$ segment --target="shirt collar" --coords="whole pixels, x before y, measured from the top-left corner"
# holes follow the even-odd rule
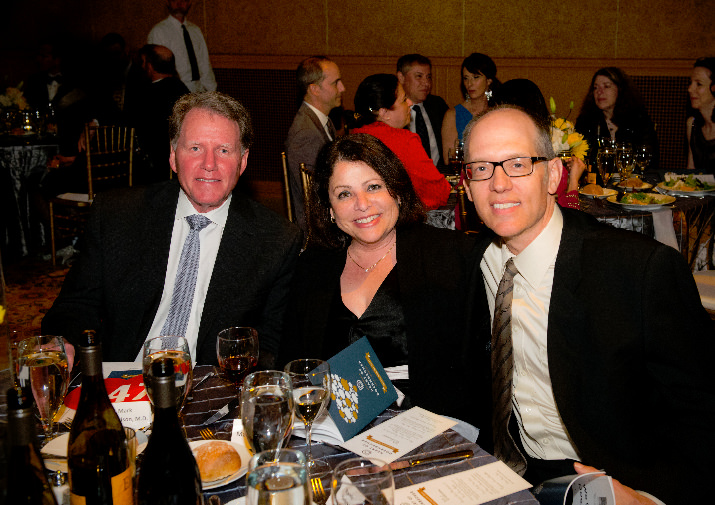
[[[183,25],[187,26],[187,30],[188,28],[188,20],[185,18],[184,22],[182,23],[172,15],[169,15],[169,19],[172,24],[176,27],[180,29],[181,26]]]
[[[514,263],[522,277],[535,289],[539,286],[550,266],[554,264],[559,248],[563,226],[563,216],[558,206],[554,206],[554,210],[548,223],[542,232],[522,251],[515,257],[504,243],[501,244],[502,266],[504,268],[509,258],[514,257]]]
[[[223,228],[226,224],[228,215],[228,211],[232,197],[230,193],[225,202],[219,207],[208,212],[200,214],[206,217],[212,222]],[[185,220],[186,216],[198,214],[198,213],[189,200],[183,189],[181,189],[177,205],[177,210],[175,215],[175,219],[180,220]]]
[[[317,116],[323,127],[327,124],[328,120],[328,116],[309,103],[304,101],[304,102]]]

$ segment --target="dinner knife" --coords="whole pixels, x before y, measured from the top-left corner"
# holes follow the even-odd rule
[[[460,460],[469,458],[473,456],[473,450],[463,450],[461,451],[451,452],[422,458],[420,457],[415,457],[390,463],[389,466],[393,471],[425,464],[429,463],[448,462]],[[371,468],[358,468],[347,472],[348,475],[363,475],[371,473]]]
[[[224,417],[240,403],[240,398],[235,398],[231,400],[223,407],[214,414],[207,420],[202,423],[202,425],[207,425],[212,424]]]

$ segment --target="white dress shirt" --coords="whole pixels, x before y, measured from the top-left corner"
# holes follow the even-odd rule
[[[188,341],[193,364],[196,364],[196,351],[199,329],[205,300],[227,218],[232,195],[219,207],[202,215],[211,220],[210,224],[199,232],[200,246],[200,255],[196,286],[190,315],[185,336]],[[147,340],[161,335],[161,331],[168,316],[181,254],[186,239],[191,229],[185,217],[198,213],[193,206],[182,189],[180,193],[175,215],[163,293],[154,321],[148,335]],[[141,351],[135,361],[140,361],[142,358]]]
[[[312,105],[307,102],[304,102],[316,115],[318,118],[330,140],[334,140],[331,135],[328,126],[329,117],[321,111]]]
[[[154,26],[148,36],[148,43],[161,45],[170,49],[175,57],[177,74],[191,92],[210,91],[215,91],[217,86],[213,70],[210,63],[208,51],[205,40],[199,27],[187,20],[183,23],[188,31],[197,60],[200,76],[200,81],[192,81],[192,72],[182,28],[182,23],[170,15],[167,19],[163,20]]]
[[[558,412],[551,385],[547,351],[547,327],[555,264],[563,227],[563,218],[560,210],[556,206],[552,216],[544,231],[519,254],[515,257],[501,241],[492,243],[487,249],[480,264],[487,294],[492,321],[497,290],[509,258],[513,257],[518,273],[515,277],[512,307],[512,333],[514,364],[514,371],[512,387],[513,409],[518,423],[521,440],[526,451],[532,457],[545,460],[567,459],[580,460]]]
[[[424,107],[423,103],[412,105],[411,110],[411,121],[409,127],[410,131],[416,134],[416,116],[415,107],[419,107],[422,113],[427,129],[429,138],[430,150],[427,154],[432,160],[436,167],[438,165],[441,153],[439,151],[436,134],[433,128],[429,117]],[[439,132],[440,136],[441,132]]]

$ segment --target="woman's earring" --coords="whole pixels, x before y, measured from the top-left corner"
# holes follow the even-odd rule
[[[335,219],[333,214],[331,213],[330,217],[331,223],[335,223]]]
[[[486,93],[484,93],[487,100],[491,100],[493,95],[493,91],[490,89],[489,89],[484,92]]]

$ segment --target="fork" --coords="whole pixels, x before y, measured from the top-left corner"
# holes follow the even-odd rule
[[[203,428],[199,430],[199,432],[201,436],[204,440],[211,440],[216,439],[216,437],[213,431],[209,428]]]
[[[318,505],[323,505],[328,501],[329,492],[326,492],[321,481],[320,477],[316,477],[311,479],[311,485],[313,493],[313,501]]]

